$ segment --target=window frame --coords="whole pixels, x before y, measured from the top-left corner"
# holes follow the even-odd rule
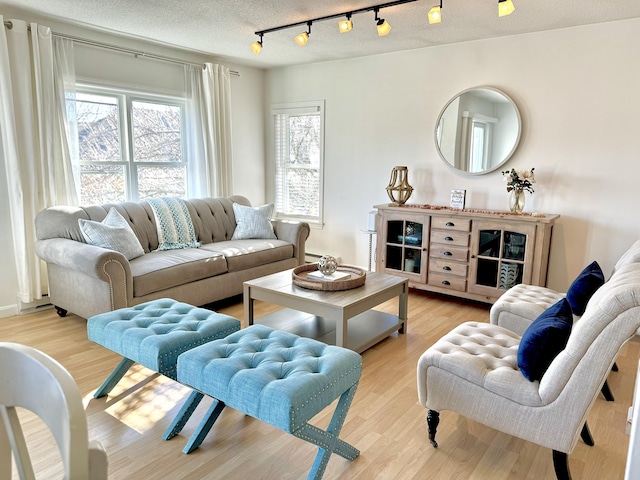
[[[269,174],[270,181],[268,186],[271,188],[270,197],[276,207],[275,210],[275,217],[280,219],[307,222],[312,228],[322,228],[324,223],[324,179],[325,157],[325,100],[317,100],[315,101],[310,101],[275,104],[271,104],[270,115],[270,126],[271,130],[270,139],[270,148],[271,168]],[[276,136],[276,116],[280,114],[292,115],[305,113],[318,115],[320,120],[320,129],[318,145],[319,146],[318,177],[318,203],[317,208],[318,212],[318,216],[286,214],[278,211],[277,197],[278,187],[277,183],[278,179],[277,171],[278,167],[278,159],[276,156],[277,144],[278,140]]]
[[[107,165],[112,166],[119,165],[123,166],[125,201],[140,201],[138,182],[138,167],[183,167],[185,171],[185,180],[184,184],[185,198],[189,197],[189,160],[187,156],[186,119],[187,99],[183,96],[140,91],[132,88],[117,87],[87,82],[76,82],[75,93],[80,93],[113,97],[117,99],[120,140],[120,161],[104,161],[84,162],[77,157],[78,166],[87,165]],[[134,160],[133,123],[133,105],[135,101],[171,106],[180,108],[180,147],[182,160],[178,162],[158,162],[138,161]]]

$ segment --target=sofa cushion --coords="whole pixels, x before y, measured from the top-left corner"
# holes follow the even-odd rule
[[[111,208],[104,219],[100,222],[78,218],[78,224],[85,239],[88,244],[116,251],[121,253],[129,260],[139,257],[145,253],[139,241],[127,221],[123,217],[115,208]]]
[[[273,240],[255,239],[234,241],[216,242],[202,245],[201,250],[204,250],[222,255],[226,258],[227,267],[229,272],[239,271],[251,268],[282,260],[293,258],[294,252],[293,245],[286,241],[274,239]]]
[[[274,211],[274,204],[268,204],[258,207],[245,206],[234,203],[233,208],[236,221],[236,227],[231,240],[252,239],[274,239],[276,238],[271,221]]]
[[[585,267],[575,280],[571,284],[567,292],[566,297],[571,307],[573,314],[577,316],[582,316],[591,297],[595,292],[599,288],[604,284],[605,280],[604,275],[596,260],[586,267]]]
[[[567,300],[564,298],[545,310],[527,329],[522,336],[518,350],[518,367],[526,378],[531,381],[540,380],[553,360],[565,347],[571,332],[573,321],[571,308]]]
[[[135,298],[170,288],[222,274],[227,272],[227,263],[224,255],[218,252],[192,248],[176,250],[155,251],[133,260],[130,265],[133,277],[133,292]]]

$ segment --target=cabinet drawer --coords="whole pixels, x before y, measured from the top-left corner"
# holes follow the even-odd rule
[[[465,231],[445,230],[437,230],[435,229],[431,231],[431,241],[435,243],[467,247],[469,244],[469,233]]]
[[[468,255],[468,248],[435,244],[432,243],[430,247],[430,257],[452,260],[462,262],[466,262]]]
[[[431,258],[429,262],[429,270],[430,274],[435,274],[450,275],[462,277],[466,278],[467,274],[468,266],[466,263],[457,263],[442,259],[437,259]]]
[[[428,284],[430,285],[453,290],[465,292],[466,288],[466,278],[459,278],[445,275],[435,274],[429,274]]]
[[[433,216],[431,221],[432,225],[432,228],[437,229],[453,230],[469,232],[471,219],[441,217]]]

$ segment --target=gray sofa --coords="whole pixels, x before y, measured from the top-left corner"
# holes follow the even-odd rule
[[[307,223],[272,220],[276,239],[255,239],[231,240],[236,226],[233,203],[249,206],[250,202],[240,195],[227,198],[209,198],[185,200],[200,247],[175,250],[155,251],[158,247],[158,235],[153,210],[147,201],[84,207],[57,206],[40,211],[35,220],[37,240],[35,247],[37,255],[47,263],[50,298],[62,317],[69,311],[86,318],[97,314],[165,297],[200,306],[242,293],[244,281],[298,266],[304,262],[306,240],[309,234],[309,227]],[[101,222],[113,206],[128,222],[146,253],[130,261],[119,252],[87,244],[78,223],[78,218]]]

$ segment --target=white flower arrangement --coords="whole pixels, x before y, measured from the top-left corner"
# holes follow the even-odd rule
[[[511,192],[512,190],[527,191],[530,193],[534,193],[533,184],[536,183],[534,172],[534,167],[529,170],[517,170],[513,169],[502,172],[507,186],[507,191]]]

